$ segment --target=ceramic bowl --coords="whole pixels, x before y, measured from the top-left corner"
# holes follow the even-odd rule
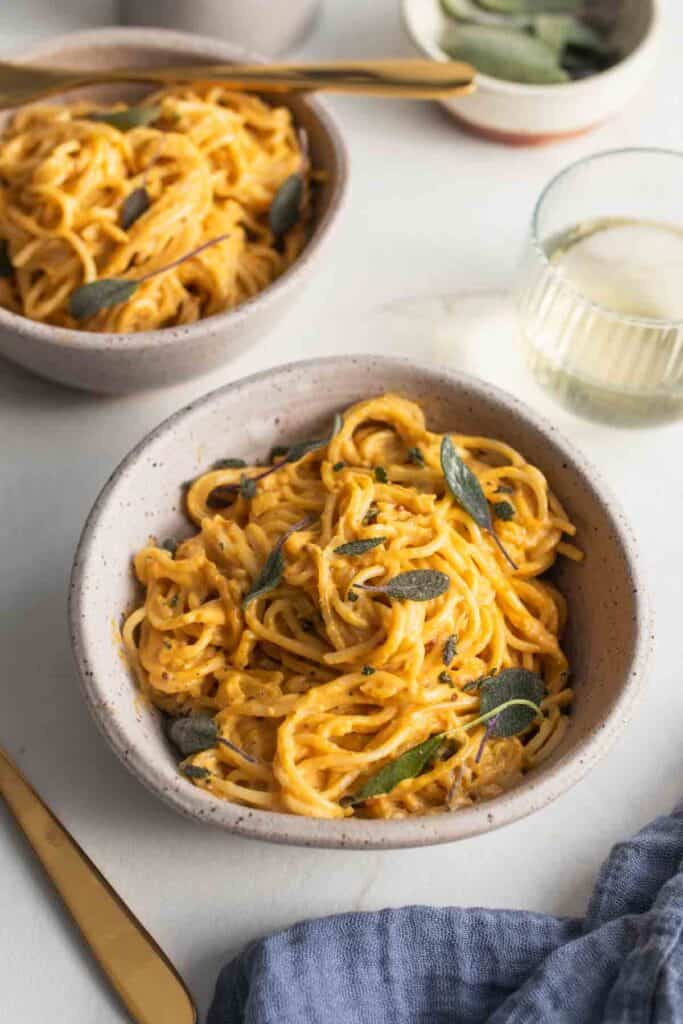
[[[320,0],[289,0],[285,3],[274,3],[270,0],[160,0],[118,0],[119,19],[123,24],[138,25],[153,25],[214,36],[235,42],[247,48],[252,48],[269,57],[277,55],[299,43],[312,24],[319,9]]]
[[[463,128],[491,140],[514,145],[539,145],[579,135],[598,125],[625,107],[644,82],[654,65],[660,31],[660,0],[624,0],[621,6],[615,37],[626,56],[610,69],[585,79],[557,85],[530,85],[501,80],[482,74],[476,75],[476,90],[466,97],[443,100],[443,105]],[[447,20],[438,0],[402,0],[404,26],[414,46],[421,54],[443,61],[450,58],[437,44]]]
[[[595,472],[557,432],[514,398],[474,378],[397,359],[350,356],[297,363],[272,369],[214,391],[171,417],[140,443],[114,473],[97,500],[84,529],[73,568],[70,603],[72,639],[85,697],[97,724],[123,762],[156,796],[186,815],[247,836],[286,843],[333,847],[370,848],[410,847],[457,840],[496,828],[541,808],[575,783],[608,749],[629,717],[642,674],[651,632],[633,540],[618,508]],[[360,399],[389,390],[404,394],[422,403],[432,428],[502,437],[541,468],[578,527],[578,541],[587,553],[584,565],[563,560],[555,580],[569,601],[570,625],[565,639],[572,665],[576,697],[567,734],[551,758],[502,797],[458,812],[404,820],[325,820],[254,810],[218,800],[181,777],[162,730],[159,713],[136,699],[136,687],[111,628],[139,596],[131,571],[131,556],[152,537],[179,536],[192,532],[182,513],[181,485],[227,454],[252,458],[285,439],[316,435],[337,411]]]
[[[126,334],[100,333],[42,325],[0,307],[0,353],[37,374],[86,390],[109,393],[123,393],[170,385],[207,373],[230,360],[266,333],[302,292],[327,252],[346,192],[348,171],[345,145],[331,115],[317,99],[299,97],[277,99],[288,106],[308,134],[313,164],[327,175],[324,184],[318,191],[313,232],[302,254],[284,274],[255,297],[236,308],[185,326]],[[37,45],[22,57],[23,61],[60,64],[68,67],[139,66],[260,60],[237,46],[203,37],[149,28],[109,28],[66,35]],[[108,103],[120,99],[135,103],[150,87],[117,85],[68,93],[67,99],[84,97]],[[9,115],[0,117],[0,129]]]

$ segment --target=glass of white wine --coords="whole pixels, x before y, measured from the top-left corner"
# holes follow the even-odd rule
[[[640,425],[670,421],[683,416],[683,153],[654,149],[628,149],[600,154],[574,164],[559,174],[544,190],[534,210],[531,232],[515,298],[527,361],[538,382],[577,413],[617,425]]]

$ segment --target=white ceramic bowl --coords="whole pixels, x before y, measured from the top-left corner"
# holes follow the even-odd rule
[[[576,136],[598,125],[626,106],[648,76],[655,62],[661,22],[660,0],[624,0],[619,17],[618,38],[625,57],[608,70],[585,79],[554,85],[531,85],[501,80],[482,74],[476,75],[476,90],[468,96],[443,100],[443,105],[462,127],[494,141],[515,145],[538,145]],[[442,11],[438,0],[402,0],[403,22],[413,44],[420,53],[441,61],[450,59],[439,46],[438,40],[448,20]]]
[[[345,145],[331,115],[317,99],[299,97],[277,99],[291,108],[298,123],[307,130],[313,165],[326,173],[326,181],[317,192],[315,220],[311,236],[299,258],[283,275],[256,296],[236,308],[185,326],[126,334],[100,333],[42,325],[0,307],[0,353],[35,373],[83,389],[108,393],[121,393],[171,385],[206,373],[229,361],[267,332],[302,292],[325,253],[329,256],[329,243],[343,203],[347,183],[348,169]],[[160,29],[108,28],[67,35],[38,44],[21,58],[27,62],[52,63],[69,67],[138,66],[260,60],[238,47],[212,39]],[[150,87],[108,86],[68,93],[66,98],[85,97],[104,102],[120,99],[135,103]],[[0,116],[0,128],[10,114]]]
[[[554,429],[512,397],[476,379],[395,359],[352,356],[310,361],[273,369],[212,392],[170,418],[139,444],[114,473],[97,500],[81,538],[72,573],[70,615],[73,644],[85,697],[96,722],[123,762],[155,794],[182,813],[244,835],[288,843],[336,847],[405,847],[452,841],[496,828],[541,808],[573,784],[605,753],[629,716],[639,684],[649,642],[649,624],[633,541],[617,506],[593,470]],[[162,537],[192,532],[181,511],[181,484],[202,472],[220,456],[259,456],[274,443],[312,435],[329,421],[331,414],[362,398],[387,390],[402,392],[422,403],[432,427],[502,437],[541,467],[578,527],[578,540],[587,554],[583,566],[565,560],[557,572],[557,582],[568,599],[571,623],[566,640],[572,665],[576,699],[566,737],[551,758],[506,795],[481,805],[451,813],[397,821],[363,820],[324,820],[254,810],[218,800],[179,775],[173,755],[163,735],[157,711],[136,699],[136,689],[111,628],[136,598],[130,558],[152,535]]]

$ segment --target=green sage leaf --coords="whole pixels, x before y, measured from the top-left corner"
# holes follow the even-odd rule
[[[112,307],[128,300],[136,291],[138,287],[137,281],[120,278],[104,278],[83,285],[76,289],[68,299],[68,311],[73,318],[79,320],[88,319],[103,309]]]
[[[440,46],[451,58],[464,61],[474,66],[477,71],[499,79],[529,84],[549,84],[562,83],[569,80],[568,74],[560,65],[558,55],[541,40],[524,32],[505,28],[471,24],[453,24],[447,26],[440,39]]]
[[[502,553],[513,569],[517,568],[502,544],[493,528],[488,502],[476,476],[458,455],[454,445],[449,436],[445,435],[442,440],[440,452],[441,465],[448,488],[456,502],[472,517],[479,527],[490,534]]]
[[[449,667],[457,653],[457,643],[458,639],[457,634],[451,634],[445,642],[442,653],[442,659],[444,666]]]
[[[510,502],[503,500],[492,505],[493,511],[497,519],[504,521],[508,521],[514,518],[515,514],[515,508]]]
[[[410,570],[399,574],[383,585],[374,585],[361,583],[353,584],[354,587],[373,593],[385,594],[393,599],[417,601],[427,601],[441,596],[447,592],[450,586],[450,578],[443,572],[436,570]]]
[[[160,116],[160,108],[156,106],[141,106],[129,107],[119,111],[105,112],[93,112],[86,115],[86,119],[94,122],[105,123],[125,132],[134,128],[147,125]]]
[[[422,450],[418,447],[412,447],[408,452],[408,460],[413,464],[419,468],[424,468],[425,464],[425,459]]]
[[[561,58],[567,46],[571,46],[603,56],[609,52],[609,48],[606,43],[596,31],[574,16],[559,14],[539,14],[533,18],[533,26],[536,36],[554,51]]]
[[[585,6],[585,0],[476,0],[479,6],[490,11],[507,14],[532,14],[545,12],[576,13]]]
[[[124,230],[128,230],[149,208],[151,204],[149,193],[145,187],[139,187],[130,192],[123,202],[120,213],[120,225]]]
[[[441,7],[446,16],[461,21],[484,25],[505,26],[515,28],[528,28],[531,23],[531,16],[523,13],[495,13],[484,9],[474,0],[441,0]]]
[[[352,806],[363,802],[370,798],[391,792],[400,782],[417,777],[428,768],[445,738],[445,734],[440,733],[411,748],[394,760],[385,765],[362,786],[353,796],[346,798],[342,801],[343,805]]]
[[[187,765],[181,765],[180,769],[183,775],[190,779],[205,779],[210,777],[211,773],[208,769],[191,764]]]
[[[334,418],[330,434],[326,437],[322,438],[298,442],[288,448],[284,460],[287,463],[297,462],[307,454],[326,446],[339,432],[344,421],[338,412]]]
[[[361,555],[381,545],[386,541],[387,537],[375,537],[371,538],[348,542],[334,549],[335,554],[346,556],[356,556]]]
[[[252,601],[276,588],[280,583],[284,574],[285,563],[282,551],[285,542],[293,533],[304,529],[311,525],[315,517],[307,516],[286,531],[280,538],[266,560],[262,569],[242,603],[242,608],[245,609]]]
[[[14,274],[14,268],[10,258],[7,240],[0,240],[0,279],[9,277]]]
[[[304,181],[301,174],[296,173],[291,175],[281,184],[272,201],[269,212],[269,227],[276,238],[282,238],[297,222],[300,216],[304,191]]]
[[[537,674],[522,668],[510,668],[502,670],[497,675],[483,679],[479,686],[481,714],[488,714],[507,702],[514,700],[525,700],[536,706],[538,710],[522,705],[516,705],[500,710],[496,717],[496,722],[491,734],[496,737],[507,737],[516,735],[524,730],[534,721],[545,693],[544,683]]]
[[[209,749],[215,745],[218,734],[218,729],[212,717],[205,713],[172,719],[167,726],[167,735],[171,741],[182,755],[186,756]]]
[[[246,500],[251,500],[256,495],[257,487],[256,481],[243,473],[240,477],[239,488],[240,496]]]

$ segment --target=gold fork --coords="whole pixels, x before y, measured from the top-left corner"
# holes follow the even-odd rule
[[[465,94],[473,90],[475,71],[465,63],[421,59],[347,61],[317,64],[287,65],[208,64],[195,66],[95,69],[49,67],[0,61],[0,108],[16,107],[46,96],[97,84],[125,82],[146,83],[165,86],[190,81],[215,81],[246,91],[289,92],[325,91],[374,95],[397,98],[428,99]]]
[[[136,1024],[197,1024],[197,1014],[189,993],[169,960],[80,847],[33,790],[14,764],[0,747],[0,793],[108,979]]]

